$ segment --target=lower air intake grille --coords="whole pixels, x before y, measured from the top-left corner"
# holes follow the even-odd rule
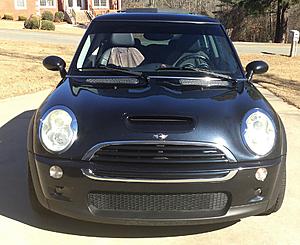
[[[221,211],[225,209],[228,202],[228,198],[227,194],[223,193],[205,193],[171,194],[155,194],[133,193],[88,193],[88,204],[93,207],[101,211],[171,211]]]

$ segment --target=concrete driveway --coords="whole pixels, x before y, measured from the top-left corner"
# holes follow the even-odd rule
[[[300,111],[294,107],[287,104],[262,88],[262,91],[283,119],[286,128],[288,139],[288,177],[286,197],[282,209],[277,213],[270,216],[259,216],[247,218],[235,223],[230,223],[206,226],[176,227],[133,227],[106,225],[82,222],[54,214],[50,216],[40,216],[32,210],[28,199],[26,173],[26,132],[29,121],[35,109],[50,91],[44,91],[36,94],[28,95],[6,100],[0,102],[0,191],[1,195],[0,202],[0,238],[1,244],[71,244],[152,244],[156,243],[163,244],[266,244],[300,244],[300,194],[299,190],[300,182],[299,174],[300,170],[299,158],[300,140],[300,133],[298,129],[300,124]]]

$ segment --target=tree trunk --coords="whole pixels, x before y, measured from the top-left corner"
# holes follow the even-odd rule
[[[274,41],[276,43],[280,43],[282,38],[281,29],[281,5],[282,1],[280,0],[277,1],[277,5],[276,22],[275,38]]]
[[[288,11],[289,5],[288,3],[284,5],[282,11],[282,27],[283,39],[282,37],[283,42],[287,42],[287,36],[288,32],[287,34],[288,18]]]
[[[277,11],[276,24],[275,37],[274,42],[277,43],[282,43],[284,40],[284,35],[286,34],[287,28],[287,23],[288,19],[286,15],[286,13],[289,7],[289,3],[283,3],[283,1],[282,0],[278,0],[277,3]]]

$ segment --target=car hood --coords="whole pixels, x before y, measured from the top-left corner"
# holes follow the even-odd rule
[[[242,142],[240,130],[243,117],[250,109],[257,108],[265,110],[274,120],[276,127],[280,127],[278,116],[269,104],[253,85],[248,84],[239,92],[235,89],[211,89],[175,90],[169,87],[155,85],[155,80],[149,86],[142,88],[107,88],[101,89],[72,86],[72,78],[67,78],[60,86],[49,95],[37,112],[35,128],[36,136],[34,140],[38,141],[37,133],[39,120],[44,113],[54,106],[62,105],[67,107],[73,111],[78,121],[78,138],[67,152],[63,153],[59,157],[71,159],[81,159],[88,150],[95,145],[102,142],[141,140],[154,140],[154,135],[160,133],[168,134],[167,141],[174,141],[210,142],[220,144],[230,150],[239,162],[253,159],[253,155],[249,152]],[[38,154],[49,155],[38,142],[36,142],[34,151]]]

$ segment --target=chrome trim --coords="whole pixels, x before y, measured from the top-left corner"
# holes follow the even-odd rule
[[[159,144],[180,145],[188,145],[203,146],[214,147],[218,149],[223,152],[226,156],[229,162],[237,162],[236,158],[234,156],[225,146],[214,143],[204,142],[181,141],[168,141],[142,140],[144,141],[138,140],[134,140],[136,141],[120,141],[104,142],[97,144],[88,150],[86,154],[83,156],[82,160],[86,161],[90,161],[96,152],[102,148],[106,146],[113,145],[135,144]]]
[[[277,138],[277,129],[275,123],[273,119],[269,114],[269,113],[262,109],[258,108],[252,108],[245,114],[242,120],[241,129],[242,140],[247,149],[252,153],[256,160],[262,157],[265,157],[270,154],[273,150],[276,144]],[[247,119],[254,113],[257,113],[255,112],[259,112],[265,115],[270,121],[274,129],[274,141],[272,146],[268,152],[264,154],[259,154],[252,150],[247,141],[244,135],[245,135],[246,129],[247,124],[246,123]]]
[[[191,183],[198,183],[219,182],[223,182],[231,179],[237,174],[238,170],[239,169],[236,169],[228,171],[209,171],[206,173],[210,173],[214,172],[218,174],[223,173],[228,173],[228,174],[222,177],[217,178],[187,179],[141,179],[135,178],[137,179],[127,178],[118,178],[102,176],[98,176],[94,174],[92,170],[88,169],[81,169],[83,175],[90,179],[100,181],[118,182],[139,183]]]
[[[225,81],[218,79],[215,80],[211,79],[210,80],[206,79],[201,79],[197,80],[193,79],[180,79],[179,82],[181,85],[186,86],[200,86],[209,87],[220,86],[229,87],[232,83],[228,82],[230,81]]]
[[[93,84],[101,83],[103,84],[122,85],[137,85],[139,82],[140,81],[136,78],[127,77],[127,78],[109,78],[92,78],[86,79],[86,82]]]
[[[50,153],[55,154],[61,154],[67,151],[73,144],[77,139],[78,135],[78,123],[75,115],[72,111],[72,110],[65,106],[61,105],[57,105],[52,107],[43,114],[39,121],[38,132],[38,137],[40,142],[44,149]],[[53,151],[47,148],[42,139],[41,132],[43,124],[43,122],[50,113],[55,110],[63,110],[69,114],[72,119],[71,125],[70,125],[73,132],[73,136],[71,141],[70,142],[63,150],[59,151]]]

